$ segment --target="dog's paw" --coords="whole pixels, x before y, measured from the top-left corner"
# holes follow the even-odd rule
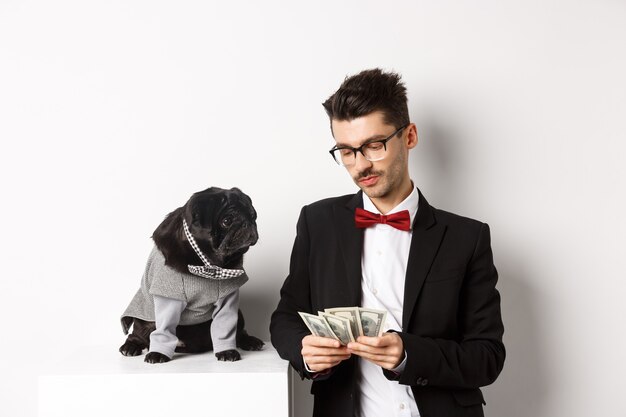
[[[144,362],[153,364],[156,363],[163,363],[168,362],[172,359],[158,352],[149,352],[146,356],[144,360]]]
[[[141,354],[143,350],[143,347],[135,343],[128,341],[126,341],[119,349],[119,351],[122,355],[127,356],[137,356]]]
[[[241,357],[238,351],[234,349],[229,349],[231,350],[220,351],[222,352],[216,352],[215,355],[219,362],[220,361],[228,361],[232,362],[237,361],[241,359]]]
[[[238,347],[244,350],[249,351],[261,351],[264,345],[264,342],[257,338],[249,335],[245,335],[240,338],[238,342]]]

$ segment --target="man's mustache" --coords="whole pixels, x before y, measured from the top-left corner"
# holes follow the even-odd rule
[[[356,174],[358,175],[354,178],[357,180],[362,179],[360,178],[365,178],[372,175],[380,176],[384,174],[383,173],[382,171],[376,171],[369,169]]]

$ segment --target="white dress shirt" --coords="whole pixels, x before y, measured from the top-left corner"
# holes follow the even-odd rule
[[[362,268],[362,307],[388,311],[384,331],[391,329],[401,331],[405,278],[412,235],[412,231],[402,231],[385,224],[377,224],[365,229],[361,264]],[[358,364],[358,385],[360,392],[360,406],[356,414],[360,417],[377,417],[384,416],[407,417],[418,417],[419,413],[411,388],[389,380],[383,375],[382,368],[359,357]],[[412,225],[418,210],[419,194],[415,187],[411,194],[386,215],[408,209]],[[374,213],[380,213],[369,198],[363,193],[363,208]]]

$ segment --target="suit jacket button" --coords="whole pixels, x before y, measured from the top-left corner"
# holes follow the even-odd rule
[[[423,386],[427,385],[428,381],[425,377],[421,382],[422,387]]]
[[[421,376],[420,378],[419,376],[416,380],[416,384],[419,385],[421,384],[422,380]]]

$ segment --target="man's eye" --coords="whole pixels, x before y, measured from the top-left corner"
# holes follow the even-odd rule
[[[230,217],[225,217],[225,218],[221,220],[221,226],[224,227],[229,227],[232,223],[232,218]]]
[[[382,142],[374,142],[366,145],[367,149],[373,151],[377,151],[382,149],[384,145],[383,144]]]
[[[353,153],[353,151],[349,148],[342,148],[340,149],[339,149],[341,156],[347,156]]]

